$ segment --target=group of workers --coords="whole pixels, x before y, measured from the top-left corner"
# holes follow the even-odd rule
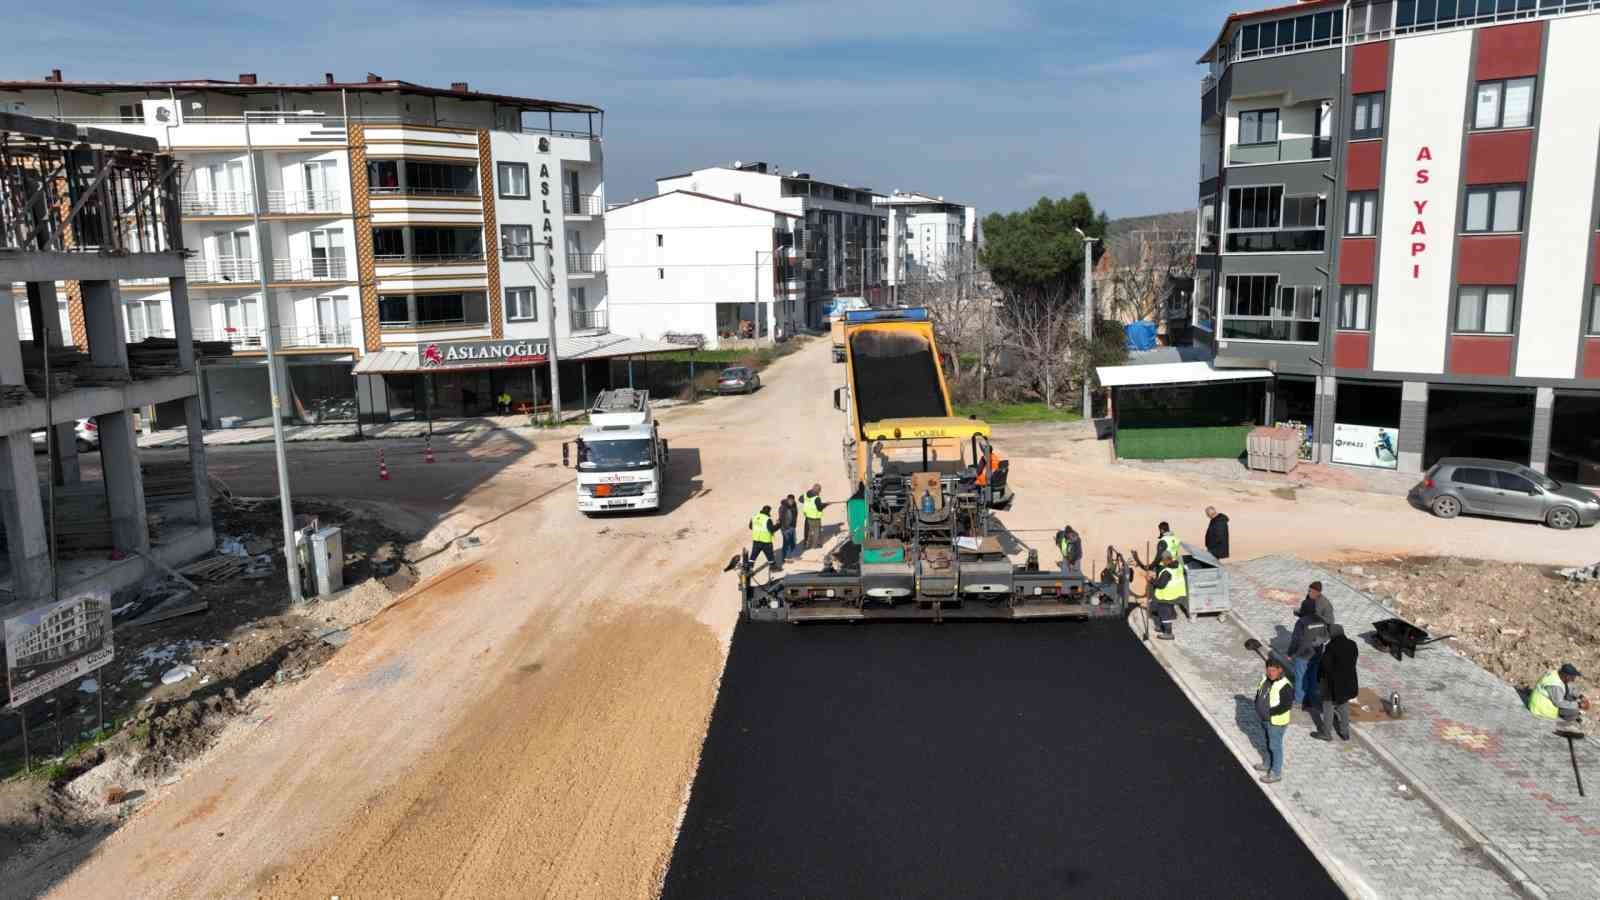
[[[821,484],[814,484],[797,499],[793,493],[779,501],[776,519],[771,505],[765,505],[750,520],[751,540],[750,558],[752,562],[759,556],[765,556],[771,571],[781,571],[788,560],[799,557],[805,550],[820,548],[822,543],[822,510],[829,504],[820,498]],[[796,526],[802,519],[804,523],[803,545],[796,539]],[[779,536],[783,538],[781,546],[774,547]]]

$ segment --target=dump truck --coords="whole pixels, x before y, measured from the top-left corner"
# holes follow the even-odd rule
[[[588,411],[589,423],[572,442],[562,444],[562,465],[573,466],[575,453],[577,502],[579,510],[589,516],[601,512],[660,509],[669,449],[652,414],[648,391],[623,388],[600,392]]]
[[[1100,618],[1127,614],[1132,566],[1118,551],[1109,547],[1103,567],[1087,575],[1040,567],[1038,552],[1007,530],[995,514],[1009,507],[1013,496],[1007,484],[1008,465],[995,466],[989,426],[978,419],[954,417],[928,311],[914,308],[846,312],[843,322],[847,384],[835,390],[834,405],[845,413],[844,464],[854,492],[846,504],[849,535],[830,550],[819,571],[792,571],[760,581],[748,551],[729,561],[728,570],[738,569],[743,617],[751,620],[800,622],[825,620],[987,618]]]
[[[841,297],[835,299],[830,309],[829,318],[833,358],[834,363],[841,363],[845,361],[844,337],[844,324],[845,314],[849,311],[867,309],[868,305],[863,297]]]

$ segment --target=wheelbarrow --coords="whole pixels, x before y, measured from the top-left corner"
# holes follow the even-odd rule
[[[1400,618],[1391,618],[1372,623],[1377,644],[1392,654],[1397,661],[1402,659],[1402,655],[1414,657],[1416,648],[1454,637],[1454,635],[1431,637],[1428,631]]]

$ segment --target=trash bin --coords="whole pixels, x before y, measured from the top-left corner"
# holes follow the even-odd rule
[[[1228,573],[1219,561],[1207,551],[1182,543],[1187,594],[1183,607],[1186,615],[1191,618],[1205,614],[1217,614],[1231,610],[1231,603]]]

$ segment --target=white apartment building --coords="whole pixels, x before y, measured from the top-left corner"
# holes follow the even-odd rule
[[[964,249],[977,246],[977,208],[949,201],[942,197],[897,190],[877,202],[888,212],[888,280],[892,290],[902,284],[927,279],[941,279],[951,274],[951,266],[961,259]]]
[[[285,416],[307,422],[361,416],[377,420],[423,416],[426,394],[436,417],[488,413],[499,393],[510,392],[519,405],[543,403],[531,366],[544,360],[552,336],[564,361],[592,358],[607,327],[603,161],[599,107],[472,91],[465,82],[434,88],[372,75],[354,83],[269,84],[247,73],[234,82],[68,82],[56,71],[43,80],[0,82],[0,109],[153,136],[183,164],[183,243],[188,249],[186,297],[176,296],[165,279],[120,283],[128,340],[172,335],[172,303],[189,303],[197,339],[230,342],[234,359],[202,368],[204,418],[210,425],[233,415],[249,421],[271,416],[263,347],[269,328],[282,351]],[[71,283],[62,290],[68,332],[82,344],[82,318]],[[424,380],[423,359],[442,361]]]
[[[769,162],[736,162],[727,166],[715,166],[657,179],[658,196],[678,191],[717,197],[741,205],[758,207],[795,217],[795,252],[798,278],[784,283],[772,320],[792,322],[794,327],[825,328],[827,314],[835,296],[863,296],[871,303],[883,302],[887,213],[874,202],[878,196],[868,187],[816,180],[809,173],[796,170],[785,173]],[[751,265],[750,257],[736,255],[740,250],[728,249],[725,265]],[[730,208],[724,213],[737,220],[744,217]]]

